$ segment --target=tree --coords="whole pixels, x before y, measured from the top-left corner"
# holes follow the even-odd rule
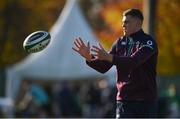
[[[65,0],[55,0],[51,1],[47,0],[30,0],[32,1],[26,0],[2,0],[0,6],[0,15],[1,13],[0,20],[0,71],[0,96],[4,96],[5,91],[5,68],[9,65],[13,64],[19,61],[27,55],[24,51],[22,46],[23,42],[27,35],[28,35],[32,32],[39,30],[43,30],[48,31],[59,15],[59,14],[62,9],[65,2]]]
[[[47,0],[40,1],[42,0],[33,0],[30,2],[27,0],[5,0],[7,1],[3,1],[0,7],[0,12],[2,15],[0,18],[0,26],[1,30],[0,39],[1,39],[0,44],[1,42],[0,53],[1,58],[0,61],[0,67],[5,67],[5,66],[13,64],[19,61],[27,55],[29,55],[24,52],[22,45],[25,38],[31,33],[38,30],[43,30],[48,31],[55,21],[59,15],[59,14],[63,7],[65,2],[65,0],[55,0],[51,1]]]
[[[159,55],[158,70],[159,74],[166,75],[176,75],[180,74],[180,51],[180,34],[179,36],[180,29],[180,25],[179,18],[180,20],[179,10],[180,4],[179,0],[170,0],[172,1],[164,0],[159,0],[157,6],[157,12],[156,17],[157,15],[156,30],[156,34],[159,47]]]

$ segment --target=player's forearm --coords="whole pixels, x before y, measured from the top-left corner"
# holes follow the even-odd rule
[[[103,57],[100,58],[95,56],[91,54],[91,58],[86,58],[86,61],[87,65],[88,65],[99,72],[104,73],[109,70],[112,66],[113,55],[108,53],[105,53]]]
[[[89,56],[85,58],[87,62],[91,62],[95,57],[91,54]]]
[[[105,60],[111,63],[112,63],[113,59],[113,55],[111,54],[107,54]]]
[[[112,66],[112,64],[106,61],[94,60],[90,62],[86,62],[88,66],[89,66],[97,71],[101,73],[104,73],[108,71]]]
[[[85,57],[85,58],[87,62],[91,62],[92,58],[90,57]]]

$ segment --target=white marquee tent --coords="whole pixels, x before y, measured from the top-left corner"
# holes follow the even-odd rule
[[[82,37],[85,42],[90,41],[90,44],[97,44],[97,39],[93,34],[92,29],[91,31],[90,27],[83,16],[79,7],[76,0],[67,0],[67,2],[63,10],[62,11],[60,16],[50,31],[51,37],[51,41],[47,48],[42,51],[38,53],[31,54],[20,62],[12,66],[7,69],[7,96],[11,98],[15,96],[18,86],[20,83],[21,79],[28,78],[35,79],[54,80],[52,79],[58,80],[67,79],[65,80],[81,79],[85,79],[88,77],[114,76],[115,76],[115,72],[113,68],[108,74],[101,74],[89,67],[85,64],[85,60],[72,50],[73,42],[74,39],[79,36]]]

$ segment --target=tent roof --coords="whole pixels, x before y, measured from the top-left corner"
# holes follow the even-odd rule
[[[97,39],[94,35],[90,27],[83,16],[79,7],[76,0],[67,0],[67,2],[59,18],[50,31],[51,37],[51,41],[49,45],[42,51],[37,53],[31,54],[22,61],[20,63],[16,64],[12,67],[11,66],[11,70],[13,70],[22,77],[38,78],[42,79],[47,78],[47,79],[72,78],[80,78],[94,76],[101,76],[103,75],[99,73],[89,67],[85,64],[85,60],[78,54],[72,50],[73,42],[76,37],[82,37],[83,39],[87,44],[88,40],[92,46],[92,44],[97,44]]]
[[[76,37],[82,37],[84,41],[85,41],[89,40],[91,44],[95,44],[97,43],[96,38],[92,32],[88,24],[83,16],[79,7],[75,0],[68,0],[59,18],[50,31],[51,37],[51,41],[48,47],[42,51],[38,53],[35,53],[30,55],[21,62],[17,64],[13,67],[20,75],[24,77],[39,78],[43,79],[44,78],[52,78],[56,79],[63,78],[74,78],[92,76],[97,76],[101,75],[101,74],[95,71],[86,65],[84,59],[77,54],[77,53],[72,50],[73,42]]]
[[[25,78],[49,80],[55,79],[56,80],[65,80],[70,79],[68,80],[84,79],[92,77],[98,77],[107,76],[107,78],[111,77],[114,73],[114,72],[113,68],[109,73],[106,73],[106,75],[101,74],[89,67],[85,64],[85,60],[78,54],[72,50],[73,42],[76,37],[82,37],[85,42],[87,43],[88,41],[92,44],[96,45],[98,43],[90,27],[83,16],[79,7],[75,0],[67,0],[67,2],[59,18],[50,31],[51,37],[51,41],[49,45],[42,51],[37,53],[31,54],[24,59],[20,62],[8,68],[7,69],[7,86],[6,95],[9,97],[13,97],[17,94],[18,88],[20,85],[21,79]]]

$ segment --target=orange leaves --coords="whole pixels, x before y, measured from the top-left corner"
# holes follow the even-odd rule
[[[137,8],[142,9],[142,0],[107,0],[100,11],[100,14],[104,22],[106,27],[102,28],[104,29],[100,31],[96,31],[97,36],[98,36],[107,47],[110,48],[113,43],[116,39],[122,35],[123,35],[122,30],[122,26],[121,28],[122,22],[122,14],[124,10],[131,8]]]
[[[179,21],[180,17],[179,12],[180,4],[179,0],[170,0],[172,1],[166,0],[159,0],[157,6],[157,12],[156,33],[157,39],[159,46],[159,57],[158,70],[159,74],[166,75],[172,74],[171,75],[180,73],[180,66],[179,68],[180,62],[179,64],[180,58],[180,34],[179,36],[180,30],[180,23]]]
[[[30,0],[32,1],[26,0],[2,0],[0,6],[0,13],[2,14],[0,18],[0,38],[2,42],[7,41],[3,44],[0,44],[0,54],[2,57],[0,60],[0,66],[4,66],[15,63],[22,59],[26,55],[22,47],[22,43],[25,37],[30,33],[34,31],[42,29],[47,30],[49,30],[58,17],[60,13],[60,12],[64,6],[65,2],[65,0]]]
[[[159,0],[157,1],[156,20],[156,30],[155,28],[156,38],[158,43],[159,49],[159,56],[158,61],[159,59],[158,68],[158,73],[163,75],[174,74],[179,74],[180,72],[180,34],[179,36],[180,30],[180,21],[179,23],[180,17],[179,12],[180,4],[179,0]],[[105,25],[103,26],[106,26],[100,29],[102,30],[96,30],[96,33],[100,40],[104,43],[107,48],[110,48],[112,44],[118,37],[122,35],[121,21],[122,17],[122,12],[127,9],[130,8],[138,8],[142,10],[143,6],[143,0],[106,0],[106,2],[101,6],[103,6],[101,10],[100,11],[100,15],[102,18]]]
[[[101,11],[101,14],[104,19],[104,20],[112,31],[115,32],[116,32],[120,31],[121,23],[122,15],[121,17],[119,9],[115,6],[111,5],[113,6],[105,7],[105,9]]]

